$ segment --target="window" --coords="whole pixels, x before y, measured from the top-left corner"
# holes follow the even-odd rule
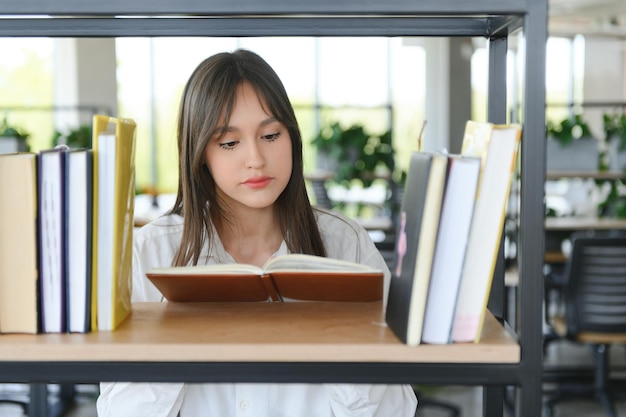
[[[423,119],[424,105],[424,54],[420,47],[404,45],[401,38],[339,38],[282,37],[272,38],[119,38],[116,42],[118,61],[118,98],[120,115],[138,120],[137,141],[137,184],[140,189],[162,192],[174,192],[177,184],[176,137],[176,120],[180,96],[184,85],[192,71],[202,60],[216,52],[245,48],[255,51],[265,58],[280,76],[295,108],[305,144],[305,170],[312,171],[315,167],[315,150],[308,144],[323,124],[338,121],[347,125],[361,123],[374,133],[381,133],[393,126],[395,147],[401,156],[412,149]]]
[[[50,146],[54,131],[53,92],[53,41],[48,38],[0,38],[0,49],[4,57],[0,62],[0,121],[6,118],[9,124],[14,127],[18,127],[30,134],[29,143],[32,151],[37,151]]]

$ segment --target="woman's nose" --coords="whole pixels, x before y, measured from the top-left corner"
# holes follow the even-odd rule
[[[246,157],[247,158],[246,163],[247,168],[258,168],[264,166],[265,160],[263,153],[260,146],[261,144],[256,140],[251,140],[247,148]]]

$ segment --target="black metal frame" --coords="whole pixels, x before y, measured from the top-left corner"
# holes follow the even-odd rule
[[[0,6],[0,36],[21,37],[215,36],[474,36],[488,38],[490,66],[488,117],[494,123],[506,123],[506,55],[508,34],[520,28],[524,34],[523,117],[524,131],[521,149],[521,201],[519,254],[520,285],[518,302],[521,307],[518,330],[521,353],[520,364],[473,364],[323,363],[265,363],[41,362],[0,362],[0,380],[32,382],[122,380],[143,381],[354,382],[408,383],[483,385],[485,390],[484,416],[503,415],[505,386],[517,386],[516,414],[523,417],[533,417],[541,414],[542,325],[543,195],[545,175],[545,45],[547,37],[547,0],[324,0],[316,2],[300,0],[182,0],[175,2],[147,0],[111,0],[107,2],[86,2],[82,0],[4,0]],[[503,317],[503,273],[500,267],[494,280],[493,301],[490,305],[496,317]]]

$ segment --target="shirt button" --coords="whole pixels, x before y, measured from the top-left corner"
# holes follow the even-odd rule
[[[240,403],[240,407],[243,411],[244,410],[248,409],[249,405],[248,401],[241,401]]]

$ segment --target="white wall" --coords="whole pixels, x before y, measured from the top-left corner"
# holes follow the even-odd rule
[[[622,102],[626,100],[625,87],[625,54],[626,42],[620,39],[603,37],[585,37],[585,58],[583,98],[583,102]],[[614,110],[622,110],[621,108],[591,107],[584,107],[584,117],[590,125],[591,130],[596,136],[603,138],[602,114]]]
[[[55,40],[54,104],[58,106],[90,106],[109,111],[112,116],[117,116],[117,88],[115,38],[62,38]],[[64,110],[55,112],[55,125],[57,129],[73,128],[92,123],[90,111]]]

